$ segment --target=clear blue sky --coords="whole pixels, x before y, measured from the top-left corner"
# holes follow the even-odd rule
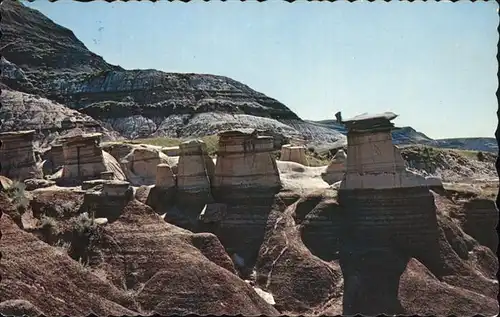
[[[50,3],[44,0],[26,4],[39,10],[56,22],[71,29],[86,46],[109,62],[130,69],[152,68],[170,72],[210,73],[228,76],[281,101],[303,118],[317,120],[334,118],[334,112],[341,110],[345,118],[367,112],[393,111],[401,116],[394,121],[398,126],[409,125],[433,138],[482,136],[493,137],[496,126],[497,52],[498,6],[496,2],[422,3],[393,2],[313,3],[302,0],[295,3],[273,0],[266,3],[230,1],[194,1],[187,3],[163,1],[159,3],[141,2],[103,2],[81,3],[66,0]]]

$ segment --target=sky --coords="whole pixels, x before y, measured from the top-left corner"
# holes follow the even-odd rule
[[[334,119],[336,111],[342,111],[343,119],[366,113],[392,111],[400,116],[394,121],[397,126],[410,126],[432,138],[465,137],[493,137],[497,122],[497,81],[498,4],[494,2],[384,2],[311,2],[300,0],[293,3],[277,0],[264,2],[231,0],[224,2],[194,0],[188,3],[163,1],[159,2],[113,2],[95,1],[90,3],[62,0],[53,3],[43,0],[25,4],[40,11],[57,23],[70,29],[92,51],[102,56],[109,63],[128,69],[156,69],[168,72],[201,73],[227,76],[282,102],[303,119],[319,120]]]

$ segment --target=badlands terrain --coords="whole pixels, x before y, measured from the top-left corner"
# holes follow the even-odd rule
[[[385,133],[362,132],[380,138],[381,154],[347,142],[346,134],[358,135],[353,127],[330,120],[314,122],[301,119],[285,105],[230,78],[212,75],[167,73],[155,70],[127,70],[109,63],[86,48],[70,30],[16,1],[2,2],[2,49],[0,181],[0,252],[0,313],[20,315],[150,315],[154,314],[275,315],[401,314],[470,316],[477,314],[492,316],[498,314],[498,249],[496,196],[499,188],[495,164],[498,148],[494,138],[434,140],[408,126]],[[397,175],[389,181],[380,180],[388,175]],[[373,145],[361,136],[361,144]]]

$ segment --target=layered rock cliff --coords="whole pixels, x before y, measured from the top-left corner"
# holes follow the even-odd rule
[[[346,142],[341,134],[331,129],[320,129],[302,120],[284,104],[230,78],[206,74],[168,73],[152,69],[140,70],[125,70],[121,67],[108,64],[104,59],[88,50],[83,43],[76,38],[72,31],[55,23],[38,11],[29,8],[18,2],[12,2],[2,4],[2,64],[7,71],[3,73],[3,83],[12,89],[41,96],[65,105],[104,123],[125,137],[132,138],[155,136],[185,137],[202,136],[233,128],[253,128],[272,131],[288,138],[304,138],[311,141],[321,139],[333,146],[338,140]]]

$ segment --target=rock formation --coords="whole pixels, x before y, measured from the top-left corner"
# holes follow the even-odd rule
[[[121,213],[121,211],[128,202],[133,199],[133,190],[129,182],[114,180],[95,180],[93,181],[87,181],[82,184],[82,189],[86,189],[86,192],[84,196],[84,203],[89,211],[93,212],[93,217],[98,218],[106,218],[109,220],[113,220],[119,217]]]
[[[50,157],[52,165],[52,171],[55,172],[61,168],[64,164],[64,156],[63,145],[61,144],[55,144],[51,146],[50,153]]]
[[[180,155],[177,168],[177,188],[179,192],[184,193],[204,195],[205,196],[210,195],[210,189],[212,181],[214,178],[214,171],[215,167],[212,159],[208,156],[206,146],[204,142],[200,140],[192,140],[181,143],[180,148]]]
[[[217,202],[223,203],[227,206],[225,215],[221,222],[220,230],[218,235],[222,242],[228,249],[242,257],[248,265],[252,265],[256,259],[259,247],[262,242],[268,216],[276,194],[281,187],[279,173],[275,159],[271,155],[273,148],[273,139],[269,137],[259,136],[253,131],[227,131],[220,134],[214,180],[212,184],[213,195]]]
[[[62,138],[64,159],[64,166],[62,172],[62,176],[59,181],[63,183],[80,183],[85,180],[99,179],[102,173],[108,171],[113,171],[115,179],[122,180],[126,179],[118,163],[110,154],[103,151],[100,147],[100,143],[101,133],[86,134],[70,137]]]
[[[10,179],[4,176],[0,175],[0,191],[6,190],[10,188],[13,185],[13,181]]]
[[[364,115],[345,121],[348,131],[348,150],[346,174],[342,181],[338,195],[340,205],[347,210],[344,228],[342,249],[340,251],[340,262],[345,279],[344,314],[360,313],[369,315],[375,311],[388,313],[401,313],[397,300],[397,285],[399,285],[399,275],[403,272],[410,257],[425,259],[430,256],[439,258],[436,210],[433,197],[428,188],[425,178],[406,171],[404,162],[398,150],[392,143],[391,131],[393,124],[389,121],[397,117],[392,112],[374,116]],[[384,292],[393,294],[392,300],[376,301],[377,295]],[[378,283],[379,278],[385,286],[384,291],[372,292],[371,287]],[[391,266],[390,270],[375,270],[382,266]],[[380,273],[378,276],[370,276],[373,269]],[[364,263],[361,258],[371,259]]]
[[[325,172],[322,175],[323,180],[329,184],[333,184],[337,182],[342,180],[345,174],[346,170],[346,162],[347,156],[342,148],[337,151],[330,163],[327,167]]]
[[[307,166],[308,162],[306,156],[306,148],[303,146],[293,146],[290,144],[286,144],[281,147],[281,151],[280,160],[283,161],[290,161],[298,163]]]
[[[159,151],[143,147],[135,148],[120,161],[122,169],[130,183],[135,186],[146,185],[151,185],[155,184],[157,177],[157,166],[163,163],[167,163],[166,155]]]
[[[499,213],[494,202],[488,199],[473,199],[464,204],[465,209],[463,223],[463,227],[464,231],[473,237],[483,245],[488,247],[493,251],[497,250],[498,244],[499,243],[498,232],[495,231],[499,221]]]
[[[175,187],[176,185],[175,177],[169,165],[167,164],[158,164],[157,167],[156,176],[156,180],[155,184],[157,187],[167,189]]]
[[[0,161],[2,164],[1,174],[13,179],[17,179],[21,181],[30,178],[42,178],[43,175],[41,167],[35,159],[33,144],[33,142],[35,131],[33,130],[26,131],[8,132],[0,133],[0,139],[2,142],[0,148]]]
[[[213,185],[214,189],[223,190],[226,188],[258,188],[262,189],[269,188],[279,188],[281,185],[279,174],[275,159],[271,155],[274,145],[272,137],[258,136],[255,132],[251,132],[243,130],[235,130],[219,133],[219,145]]]

